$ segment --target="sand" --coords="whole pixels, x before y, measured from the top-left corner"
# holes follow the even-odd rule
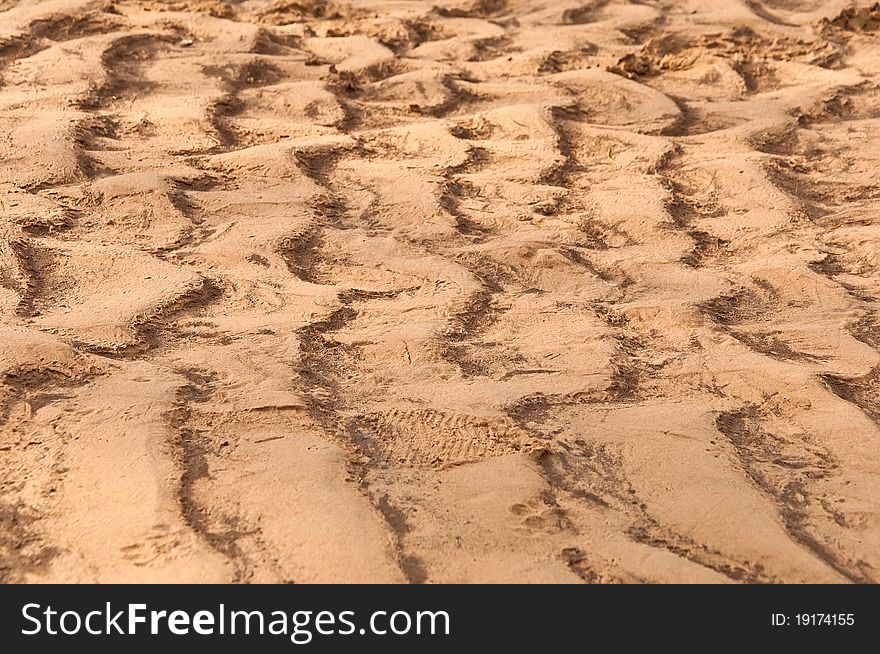
[[[556,0],[178,1],[0,0],[0,367],[0,580],[7,582],[875,582],[880,580],[880,365],[878,225],[880,146],[880,6],[841,0],[564,1]]]

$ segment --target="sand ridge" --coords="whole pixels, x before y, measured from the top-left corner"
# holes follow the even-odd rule
[[[2,414],[0,433],[0,581],[13,582],[876,582],[880,573],[880,491],[876,224],[880,118],[880,5],[842,0],[543,1],[539,0],[242,0],[26,0],[0,2],[0,215]]]

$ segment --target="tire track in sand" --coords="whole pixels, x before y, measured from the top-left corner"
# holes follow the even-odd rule
[[[735,20],[706,6],[693,14],[665,3],[387,2],[91,2],[0,3],[0,198],[4,369],[0,442],[0,579],[9,580],[752,582],[875,582],[879,560],[876,371],[880,365],[872,303],[880,291],[874,262],[876,139],[880,104],[870,42],[875,10],[815,1],[796,11],[787,3],[738,2]]]

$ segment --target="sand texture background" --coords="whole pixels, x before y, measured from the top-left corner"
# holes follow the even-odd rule
[[[552,1],[548,0],[178,1],[0,0],[0,410],[0,580],[7,582],[876,582],[880,577],[880,364],[878,228],[880,149],[880,6],[841,0]]]

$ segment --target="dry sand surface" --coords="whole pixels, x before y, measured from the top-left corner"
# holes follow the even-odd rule
[[[880,221],[880,6],[841,0],[550,1],[546,0],[182,1],[0,0],[0,366],[0,580],[8,582],[876,582],[880,577],[880,315]]]

